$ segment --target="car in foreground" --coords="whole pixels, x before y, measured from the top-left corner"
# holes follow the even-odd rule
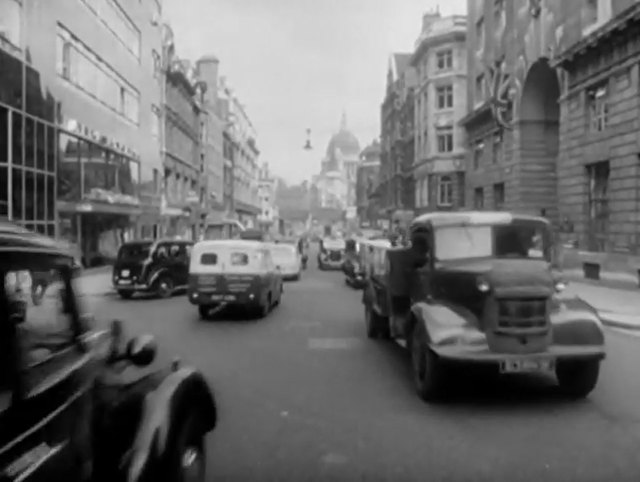
[[[261,318],[266,317],[272,309],[281,302],[283,287],[282,277],[273,260],[268,245],[264,242],[244,240],[210,240],[197,242],[193,247],[189,269],[189,279],[188,296],[189,302],[197,306],[201,319],[208,319],[225,308],[232,307],[246,309]]]
[[[0,342],[0,426],[0,469],[3,480],[99,481],[206,480],[206,438],[216,425],[217,413],[214,396],[199,370],[176,361],[165,366],[155,360],[157,347],[152,335],[141,335],[127,340],[122,322],[113,321],[109,330],[96,329],[93,318],[84,313],[76,292],[72,258],[52,240],[8,224],[0,224]],[[41,303],[35,305],[20,284],[25,272],[54,272]]]
[[[178,290],[183,290],[187,287],[190,252],[194,242],[183,240],[162,239],[157,241],[141,240],[126,242],[119,248],[112,272],[113,286],[121,298],[128,299],[138,293],[151,293],[161,298],[169,298]]]
[[[268,246],[270,250],[272,258],[284,281],[296,281],[300,280],[302,273],[302,258],[295,244],[268,243]]]
[[[545,219],[502,212],[427,213],[415,219],[410,226],[411,247],[402,248],[374,247],[370,257],[369,274],[363,297],[367,335],[371,338],[391,338],[405,340],[411,354],[414,383],[420,398],[431,400],[441,395],[451,364],[482,364],[492,366],[502,374],[543,373],[555,375],[561,389],[569,395],[578,398],[587,396],[596,386],[601,362],[605,355],[605,339],[601,321],[596,310],[581,299],[563,295],[564,284],[552,268],[554,251],[550,225]]]

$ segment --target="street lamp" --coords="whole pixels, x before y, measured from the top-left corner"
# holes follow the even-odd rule
[[[311,144],[310,136],[311,134],[311,129],[308,128],[307,130],[306,128],[307,138],[305,145],[303,146],[304,150],[312,150],[313,148]]]

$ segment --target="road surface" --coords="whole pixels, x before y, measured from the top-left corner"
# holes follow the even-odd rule
[[[444,404],[428,405],[419,400],[412,389],[407,356],[400,347],[390,342],[366,340],[359,292],[346,287],[340,272],[318,272],[313,264],[300,282],[286,283],[283,304],[261,321],[223,320],[203,323],[184,295],[165,300],[120,300],[112,296],[95,296],[87,298],[99,319],[125,319],[131,333],[152,332],[162,348],[160,359],[177,355],[201,368],[214,388],[219,406],[220,424],[208,441],[209,479],[223,481],[493,481],[640,481],[640,338],[618,331],[608,330],[608,353],[598,387],[587,401],[574,402],[563,399],[549,380],[531,379],[495,380],[469,370],[461,374],[459,386]]]

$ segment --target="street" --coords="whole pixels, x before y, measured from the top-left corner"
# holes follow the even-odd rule
[[[123,319],[131,334],[153,332],[161,349],[160,359],[167,360],[176,355],[202,369],[214,389],[219,407],[219,426],[209,438],[208,452],[209,478],[221,481],[392,481],[417,480],[448,481],[637,481],[640,470],[640,376],[640,339],[608,328],[608,353],[596,391],[586,401],[574,402],[563,399],[549,380],[532,379],[496,380],[470,370],[462,373],[456,390],[443,404],[426,405],[414,394],[406,353],[394,343],[369,340],[365,337],[361,293],[345,286],[341,272],[317,272],[314,257],[300,282],[286,283],[282,304],[264,320],[200,321],[196,309],[181,295],[167,300],[149,299],[123,301],[112,295],[86,296],[98,320]]]

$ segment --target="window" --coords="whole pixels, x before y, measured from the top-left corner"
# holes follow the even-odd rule
[[[497,132],[493,136],[492,162],[495,164],[501,162],[503,155],[503,137],[501,132]]]
[[[154,49],[152,52],[152,57],[154,78],[160,78],[162,74],[162,63],[160,54]]]
[[[582,28],[583,35],[587,35],[589,34],[606,22],[612,18],[612,0],[583,0],[581,8]]]
[[[421,192],[422,206],[425,207],[429,206],[430,202],[430,195],[429,188],[430,178],[431,177],[427,176],[421,180]]]
[[[502,35],[505,25],[505,4],[504,0],[494,0],[494,30],[498,35]]]
[[[482,140],[478,140],[473,147],[473,166],[474,170],[478,170],[480,166],[484,151],[484,143]]]
[[[436,90],[437,104],[437,108],[442,109],[453,108],[453,85],[438,86]]]
[[[158,139],[160,135],[160,109],[156,106],[152,104],[151,111],[152,109],[151,116],[151,132],[152,136]]]
[[[610,175],[610,167],[608,161],[603,161],[586,166],[586,171],[588,195],[588,249],[592,251],[604,251],[606,247],[606,236],[608,231],[609,219],[608,192],[608,183]]]
[[[609,103],[608,89],[606,85],[602,85],[588,91],[589,112],[591,131],[598,132],[604,131],[608,123]]]
[[[477,20],[476,25],[475,31],[476,51],[481,52],[484,48],[484,18],[482,17]]]
[[[201,255],[200,262],[203,266],[204,265],[212,266],[217,264],[218,260],[218,258],[217,254],[213,253],[204,253]]]
[[[438,182],[438,206],[451,206],[453,203],[453,181],[450,175],[446,175],[444,176],[440,176]]]
[[[83,2],[103,23],[126,48],[135,58],[139,59],[140,55],[140,32],[132,21],[116,0],[83,0]]]
[[[15,48],[21,47],[21,35],[22,13],[22,3],[18,0],[0,0],[0,12],[3,12],[0,16],[0,46],[4,46],[6,43]]]
[[[475,87],[474,96],[476,105],[481,103],[485,101],[486,94],[485,85],[485,77],[483,72],[476,77],[475,82]]]
[[[138,123],[139,109],[139,93],[122,77],[116,71],[103,61],[92,51],[69,32],[66,28],[59,24],[57,29],[56,50],[56,63],[58,75],[71,83],[112,110],[122,115],[134,123]]]
[[[474,191],[474,208],[477,209],[483,209],[484,207],[484,195],[483,188],[481,187],[477,187]]]
[[[444,128],[439,128],[437,131],[437,149],[439,153],[445,153],[453,151],[453,127],[446,127]]]
[[[497,183],[493,185],[494,206],[497,211],[503,209],[505,201],[505,183]]]
[[[453,65],[453,50],[445,50],[437,52],[436,56],[437,70],[447,70],[452,69]]]
[[[235,252],[231,253],[230,262],[231,266],[247,266],[249,263],[249,255],[245,253]]]

